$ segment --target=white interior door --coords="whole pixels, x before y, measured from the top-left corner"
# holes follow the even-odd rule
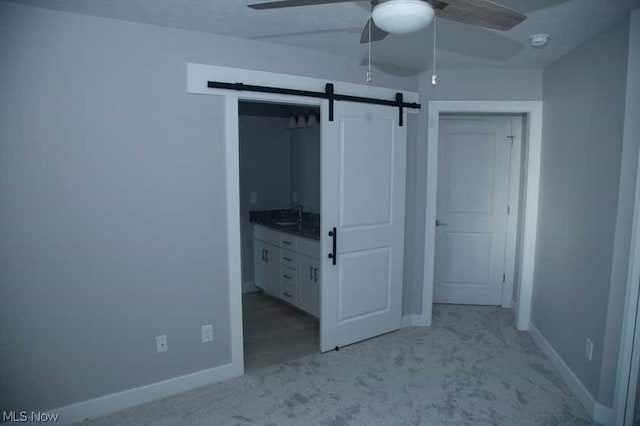
[[[327,351],[400,328],[401,322],[405,189],[406,127],[399,127],[398,108],[336,101],[334,121],[323,118],[322,177],[322,234],[323,244],[321,302],[321,325],[320,342],[322,351]],[[333,238],[327,234],[336,227],[335,265],[328,253],[332,251]]]
[[[506,273],[507,224],[510,211],[509,200],[510,187],[509,183],[513,140],[519,133],[514,132],[513,125],[521,126],[521,117],[452,118],[448,117],[440,119],[438,149],[438,182],[435,265],[434,278],[434,303],[445,303],[489,305],[501,305]]]

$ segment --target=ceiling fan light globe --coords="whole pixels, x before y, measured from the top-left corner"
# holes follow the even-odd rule
[[[377,4],[374,8],[372,14],[373,20],[377,27],[389,33],[410,33],[422,29],[431,23],[434,17],[435,13],[430,4],[422,0],[390,0]]]

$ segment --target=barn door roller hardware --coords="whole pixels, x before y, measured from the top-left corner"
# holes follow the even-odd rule
[[[329,121],[333,121],[334,117],[334,101],[344,101],[389,106],[399,108],[399,125],[403,127],[403,108],[421,109],[421,105],[417,103],[410,103],[404,102],[402,93],[396,93],[395,100],[389,100],[372,98],[337,94],[334,91],[334,85],[331,83],[326,83],[324,92],[311,91],[245,84],[243,83],[229,83],[212,81],[208,81],[207,86],[209,88],[243,91],[247,91],[309,97],[325,99],[329,100]]]

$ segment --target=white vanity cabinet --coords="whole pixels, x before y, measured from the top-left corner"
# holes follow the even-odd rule
[[[320,255],[320,245],[319,241],[283,232],[260,225],[254,224],[254,279],[255,285],[271,295],[277,297],[315,317],[319,317]]]
[[[300,270],[299,271],[299,286],[298,299],[300,308],[314,316],[319,317],[319,290],[320,276],[319,259],[314,259],[300,254],[299,259]]]
[[[277,294],[281,291],[280,286],[281,265],[280,261],[281,253],[281,248],[259,240],[254,240],[254,284],[258,287],[267,292],[273,294]]]

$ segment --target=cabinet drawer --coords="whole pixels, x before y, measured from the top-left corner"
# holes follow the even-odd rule
[[[291,303],[295,304],[297,300],[296,287],[296,278],[297,271],[293,269],[283,266],[281,276],[282,276],[281,283],[281,295],[283,299]]]
[[[298,268],[298,258],[297,253],[293,252],[289,250],[283,249],[282,252],[282,265],[292,269],[297,270]]]
[[[275,246],[281,246],[281,232],[267,228],[260,225],[254,225],[254,239],[266,242]]]
[[[285,250],[297,251],[297,237],[286,233],[281,233],[281,237],[280,246]]]
[[[295,304],[296,302],[295,286],[292,283],[286,284],[283,281],[282,288],[282,293],[281,295],[284,300],[292,304]]]
[[[283,265],[281,271],[282,280],[283,284],[286,283],[290,283],[295,284],[296,280],[297,271],[293,269]]]
[[[313,240],[306,238],[299,238],[297,242],[297,252],[303,255],[307,256],[311,258],[318,259],[320,258],[320,241]]]

